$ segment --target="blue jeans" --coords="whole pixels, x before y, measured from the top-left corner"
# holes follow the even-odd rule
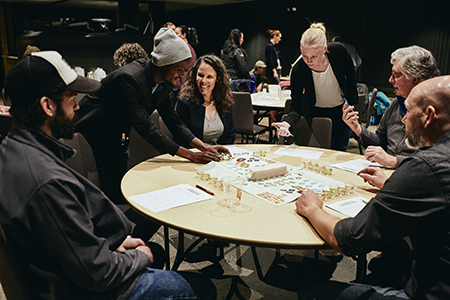
[[[298,300],[375,300],[380,300],[384,299],[389,300],[407,300],[411,299],[405,292],[404,290],[396,290],[392,288],[388,288],[355,283],[347,283],[332,281],[325,282],[319,281],[308,281],[303,284],[300,289],[298,295]]]
[[[140,277],[136,285],[127,300],[175,299],[216,299],[216,292],[215,287],[209,279],[200,274],[190,273],[189,276],[181,276],[189,273],[187,272],[174,272],[174,271],[146,268],[146,270]]]

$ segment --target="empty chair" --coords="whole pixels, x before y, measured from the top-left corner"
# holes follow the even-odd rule
[[[369,127],[372,116],[374,115],[374,110],[375,112],[374,106],[378,91],[377,88],[373,88],[369,103],[368,104],[365,118],[362,120],[361,125],[366,127],[367,128]]]
[[[355,105],[355,110],[359,112],[359,115],[360,119],[365,120],[366,114],[367,106],[369,102],[369,89],[366,84],[362,83],[357,83],[358,99],[358,104]]]
[[[1,226],[0,227],[0,281],[3,289],[8,300],[26,300],[31,298],[28,286],[24,278],[24,276],[15,254],[13,250],[8,243],[6,236]]]
[[[294,137],[285,138],[279,137],[279,144],[289,144],[293,142],[297,145],[302,146],[316,147],[329,149],[331,145],[332,121],[330,118],[320,117],[316,117],[311,120],[311,127],[303,116],[301,118],[295,126],[292,133]]]
[[[129,169],[141,162],[156,156],[161,153],[157,150],[149,143],[138,133],[131,127],[129,149],[130,147],[130,157],[128,163],[128,169]],[[164,134],[173,140],[173,137],[171,133],[156,110],[151,114],[150,118],[161,131]]]
[[[77,152],[75,156],[66,160],[66,164],[75,170],[83,176],[89,180],[98,187],[100,186],[98,173],[97,166],[93,152],[91,147],[87,141],[81,133],[78,132],[74,134],[73,139],[63,139],[63,143],[75,149]]]
[[[374,106],[378,91],[377,88],[373,88],[370,100],[363,115],[365,117],[360,117],[360,122],[361,126],[368,128],[370,124],[371,119],[374,114],[375,110]],[[363,148],[358,139],[358,145],[361,156],[362,155],[364,154]]]
[[[259,135],[263,133],[269,129],[268,127],[254,124],[253,121],[253,108],[250,93],[246,92],[233,92],[235,102],[235,106],[233,108],[233,116],[235,124],[236,129],[236,133],[241,134],[242,138],[241,143],[243,143],[245,136],[247,144],[249,140],[249,137],[252,137],[253,143],[257,143]]]
[[[287,99],[285,103],[284,114],[288,114],[291,108],[292,100],[293,99]]]
[[[312,119],[312,123],[311,126],[312,132],[316,140],[317,144],[315,144],[312,140],[309,144],[309,146],[316,147],[325,148],[330,149],[331,145],[332,129],[332,121],[330,118],[322,117],[316,117]]]
[[[73,23],[68,25],[69,30],[74,33],[83,34],[87,34],[95,32],[95,30],[94,29],[90,27],[88,22],[76,22],[78,23]]]
[[[11,127],[13,118],[10,115],[6,114],[0,113],[0,143],[5,136],[6,136],[9,131]]]
[[[130,157],[128,163],[128,170],[141,162],[156,156],[161,153],[158,151],[140,135],[132,127],[130,134],[130,141],[129,145],[130,151]]]

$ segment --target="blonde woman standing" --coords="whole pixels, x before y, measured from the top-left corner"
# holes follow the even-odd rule
[[[358,96],[356,86],[355,72],[351,57],[343,44],[332,42],[327,44],[325,25],[321,23],[313,23],[302,35],[300,43],[302,58],[293,66],[291,77],[291,92],[292,102],[291,109],[285,121],[277,124],[281,129],[277,131],[280,136],[290,136],[289,128],[297,123],[302,115],[309,121],[314,117],[326,117],[331,118],[333,123],[331,149],[345,151],[347,147],[351,131],[349,127],[342,121],[342,108],[346,100],[351,105],[358,104]]]

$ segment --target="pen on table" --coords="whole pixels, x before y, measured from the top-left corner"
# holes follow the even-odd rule
[[[393,168],[389,166],[385,166],[377,164],[369,164],[369,167],[378,167],[382,169],[393,169]]]
[[[211,191],[210,191],[203,187],[199,185],[196,185],[196,189],[197,188],[213,196],[216,195]]]
[[[273,123],[272,126],[273,126],[277,129],[279,129],[281,128]],[[294,134],[290,133],[290,136],[293,137],[293,135]]]

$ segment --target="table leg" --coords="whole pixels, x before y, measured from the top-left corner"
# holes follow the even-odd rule
[[[176,271],[183,260],[184,258],[185,253],[184,250],[184,232],[180,230],[178,232],[178,243],[177,252],[174,263],[171,270]]]
[[[367,260],[366,253],[362,253],[357,256],[357,266],[356,279],[355,281],[359,283],[362,283],[366,275],[367,264]]]
[[[170,270],[170,253],[169,234],[169,230],[168,226],[164,225],[164,245],[167,257],[166,258],[166,270]]]
[[[186,255],[192,251],[194,247],[196,247],[199,243],[205,239],[205,237],[200,237],[194,242],[185,250],[184,249],[184,232],[180,230],[178,232],[178,239],[179,239],[178,243],[178,247],[176,257],[173,265],[172,268],[173,271],[176,271],[184,259]]]
[[[264,282],[264,277],[262,271],[260,262],[258,256],[257,257],[256,247],[252,246],[251,249],[255,265],[255,268],[259,279]]]

